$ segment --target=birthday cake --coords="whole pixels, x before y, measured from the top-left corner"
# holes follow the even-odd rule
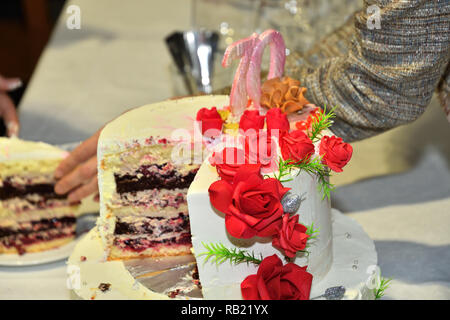
[[[321,290],[336,279],[335,263],[341,264],[332,243],[343,227],[334,235],[333,228],[345,219],[330,209],[330,173],[341,171],[351,158],[353,148],[329,131],[334,116],[332,111],[318,108],[304,97],[305,90],[297,80],[284,77],[285,46],[281,34],[271,29],[259,35],[254,35],[230,45],[224,55],[223,64],[227,68],[235,58],[240,60],[230,96],[200,96],[160,102],[129,111],[107,125],[102,131],[98,145],[98,169],[100,200],[100,217],[88,240],[76,248],[68,262],[81,268],[82,279],[90,279],[75,291],[84,298],[136,298],[163,299],[189,296],[189,291],[201,291],[201,297],[207,299],[310,299],[311,287]],[[163,290],[156,290],[139,281],[144,273],[132,274],[124,266],[132,258],[134,271],[140,261],[159,261],[169,257],[191,256],[196,267],[183,279],[183,285],[172,285]],[[368,264],[377,264],[373,245],[352,221],[350,229],[359,231],[361,248],[369,253]],[[264,49],[270,46],[271,62],[267,81],[260,83],[261,61]],[[92,281],[109,284],[106,292],[92,294]],[[158,276],[172,269],[166,267],[156,272],[153,268],[148,274]],[[334,294],[343,298],[342,287],[335,287]],[[123,282],[114,284],[120,273]]]
[[[56,248],[73,240],[75,236],[77,206],[69,204],[65,195],[59,195],[54,192],[55,180],[53,176],[54,171],[67,152],[56,147],[40,142],[33,142],[12,138],[0,138],[0,254],[36,252]]]

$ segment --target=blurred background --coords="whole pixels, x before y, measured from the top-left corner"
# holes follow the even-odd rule
[[[163,1],[145,0],[121,1],[117,0],[0,0],[0,75],[20,77],[26,85],[11,94],[19,108],[22,138],[60,144],[76,142],[86,139],[105,123],[131,108],[177,96],[200,93],[199,87],[189,89],[185,74],[204,75],[211,84],[212,92],[226,92],[231,83],[236,65],[224,70],[220,65],[223,52],[227,45],[252,33],[274,28],[281,31],[287,44],[287,53],[298,52],[300,56],[327,35],[346,22],[349,17],[363,6],[363,0],[170,0]],[[385,275],[400,280],[393,290],[406,298],[429,289],[437,297],[450,298],[450,245],[450,128],[435,96],[424,115],[415,122],[354,144],[354,157],[342,174],[333,175],[332,182],[338,187],[333,195],[332,206],[350,215],[359,221],[374,240],[378,251],[381,269]],[[72,5],[79,7],[81,14],[80,29],[71,29],[66,25],[72,14],[67,9]],[[192,55],[188,45],[191,38],[205,48],[203,57]],[[205,28],[210,34],[188,34]],[[211,46],[211,33],[217,35],[217,43]],[[172,52],[168,39],[175,43]]]
[[[8,0],[0,2],[0,74],[6,77],[17,77],[21,78],[25,85],[9,94],[17,106],[18,105],[40,56],[45,46],[48,41],[52,30],[64,5],[65,0]],[[0,135],[4,135],[5,131],[3,121],[0,124]]]
[[[58,18],[66,0],[21,0],[9,1],[0,1],[0,69],[5,76],[17,76],[26,82],[28,82],[41,53],[47,43],[54,25]]]
[[[227,45],[252,33],[271,28],[280,30],[286,42],[288,55],[296,51],[300,56],[347,21],[364,3],[360,0],[172,0],[166,2],[156,1],[134,0],[124,5],[119,1],[57,0],[9,0],[0,2],[0,72],[3,76],[20,77],[26,85],[10,94],[19,107],[23,128],[22,137],[33,140],[42,140],[53,143],[68,143],[85,139],[106,122],[129,108],[177,96],[200,93],[203,89],[192,84],[187,88],[183,73],[191,75],[194,67],[190,60],[199,58],[189,52],[179,52],[182,66],[178,66],[167,39],[176,32],[180,33],[192,30],[208,30],[219,37],[209,62],[213,93],[228,93],[237,63],[225,70],[220,64],[223,53]],[[450,158],[450,145],[445,138],[450,133],[437,102],[434,98],[425,115],[417,122],[356,144],[355,159],[350,164],[346,174],[334,177],[335,183],[340,185],[378,175],[401,172],[417,164],[429,148],[437,149],[447,164]],[[72,5],[79,6],[81,15],[81,28],[70,30],[66,24],[71,15],[67,10]],[[174,43],[178,50],[185,44],[175,39]],[[34,74],[35,80],[30,89],[26,90]],[[449,185],[439,193],[450,193]],[[364,168],[359,169],[358,163],[365,163]],[[24,91],[28,91],[22,102]],[[72,120],[83,119],[83,123]],[[2,126],[0,133],[5,134]]]
[[[184,29],[203,29],[215,32],[219,37],[212,68],[214,92],[227,92],[234,73],[234,67],[224,70],[220,64],[221,56],[228,45],[238,39],[246,37],[254,32],[261,32],[269,28],[280,30],[283,34],[288,48],[287,53],[296,50],[303,53],[322,37],[341,25],[350,15],[363,5],[360,0],[285,0],[185,0],[182,5],[186,8],[182,21],[187,22]],[[67,0],[8,0],[0,2],[0,73],[6,77],[20,77],[24,83],[23,87],[9,94],[18,106],[42,53],[49,40],[59,17],[64,14],[63,10]],[[174,96],[200,93],[197,88],[187,89],[175,62],[168,65],[170,80],[170,94]],[[128,6],[160,10],[174,6],[177,1],[170,2],[166,5],[150,1],[135,1]],[[0,124],[0,134],[4,135],[4,127]],[[77,0],[69,3],[77,5]],[[100,8],[102,4],[91,6]],[[55,39],[53,46],[59,41]],[[117,5],[111,1],[111,6]],[[148,20],[148,26],[153,24]],[[266,53],[265,60],[269,59]],[[326,19],[327,23],[322,23]]]

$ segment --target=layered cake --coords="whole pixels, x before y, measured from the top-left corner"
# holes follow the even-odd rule
[[[25,141],[13,138],[0,138],[0,253],[15,253],[22,254],[28,252],[36,252],[55,248],[71,241],[75,237],[76,215],[77,206],[69,204],[65,196],[57,195],[54,191],[55,182],[53,174],[60,161],[66,156],[67,152],[45,143]]]
[[[201,164],[194,162],[193,156],[178,163],[172,155],[180,145],[181,139],[191,142],[184,135],[190,132],[177,132],[177,128],[192,128],[194,116],[201,105],[207,106],[211,103],[224,107],[228,100],[226,96],[191,98],[165,102],[148,107],[139,108],[128,112],[109,124],[103,129],[99,140],[98,151],[98,163],[101,216],[99,224],[109,259],[114,259],[189,254],[191,249],[190,230],[187,202],[187,191]]]
[[[285,46],[280,34],[273,29],[233,43],[225,53],[223,65],[228,67],[233,59],[241,59],[235,77],[230,96],[204,96],[165,101],[141,107],[128,112],[108,124],[102,131],[98,145],[98,170],[100,197],[100,219],[88,238],[76,248],[69,262],[79,267],[86,285],[78,288],[77,293],[84,298],[118,298],[163,299],[178,297],[180,292],[188,296],[193,287],[186,284],[185,276],[178,285],[174,275],[182,265],[168,267],[166,257],[192,256],[198,267],[190,278],[205,299],[310,299],[310,291],[319,296],[330,285],[327,295],[342,299],[346,291],[341,284],[357,285],[365,276],[363,271],[351,281],[352,267],[346,264],[363,255],[360,266],[377,264],[373,244],[361,229],[351,222],[347,230],[357,231],[352,244],[359,243],[353,253],[348,242],[343,243],[344,218],[331,211],[330,204],[330,172],[340,172],[351,158],[352,148],[328,130],[332,123],[333,113],[310,104],[303,95],[305,90],[297,80],[283,77]],[[260,63],[265,46],[270,46],[271,60],[268,80],[260,84]],[[108,282],[109,291],[95,294],[89,288],[96,287]],[[144,285],[144,275],[154,279]],[[160,269],[154,269],[161,261],[165,261]]]

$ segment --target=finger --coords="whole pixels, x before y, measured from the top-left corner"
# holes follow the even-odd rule
[[[16,109],[12,101],[8,95],[0,93],[0,118],[3,118],[4,123],[6,124],[7,130],[7,134],[9,137],[13,136],[17,136],[19,132],[19,121]]]
[[[20,78],[5,78],[1,76],[0,77],[0,91],[12,91],[22,86],[23,84]]]
[[[55,186],[55,192],[58,194],[65,194],[70,191],[84,184],[97,174],[97,157],[95,156],[90,159],[77,167],[71,172],[58,181]]]
[[[101,128],[92,136],[83,142],[68,155],[59,165],[55,171],[54,175],[56,179],[59,179],[66,175],[70,172],[74,170],[77,166],[95,155],[96,156],[98,139],[101,131]]]
[[[78,188],[74,191],[73,191],[68,195],[68,199],[69,203],[73,203],[81,201],[84,198],[96,192],[98,192],[98,183],[97,176],[95,176],[90,182]]]

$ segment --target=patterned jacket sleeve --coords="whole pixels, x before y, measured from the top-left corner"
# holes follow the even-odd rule
[[[378,134],[395,127],[415,120],[423,113],[446,70],[450,57],[450,0],[374,0],[365,2],[363,10],[355,14],[347,24],[325,39],[302,57],[294,54],[288,57],[286,74],[300,80],[303,86],[308,87],[307,98],[317,105],[331,107],[337,106],[335,111],[337,118],[332,128],[333,132],[347,141],[359,140]],[[380,28],[369,28],[371,15],[367,13],[368,4],[380,7]]]

